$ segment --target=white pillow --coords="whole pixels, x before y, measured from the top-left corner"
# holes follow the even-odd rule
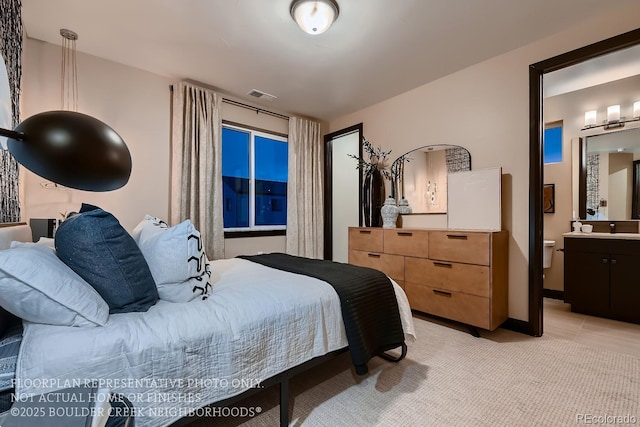
[[[133,230],[132,234],[146,260],[157,287],[160,299],[176,302],[186,302],[196,299],[206,299],[211,293],[213,281],[209,262],[206,256],[200,234],[189,219],[170,228],[164,221],[150,215],[146,215],[142,222]]]
[[[41,244],[12,242],[12,249],[0,250],[0,306],[22,319],[37,323],[66,326],[101,326],[106,323],[109,315],[109,307],[99,294],[86,282],[58,258],[50,247]]]
[[[54,238],[40,237],[38,241],[35,243],[42,245],[48,246],[54,249],[55,249],[55,242]]]

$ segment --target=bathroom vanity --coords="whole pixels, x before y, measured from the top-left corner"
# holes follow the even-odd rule
[[[635,323],[640,323],[640,281],[638,273],[640,265],[640,233],[590,233],[572,232],[564,234],[564,277],[565,289],[564,294],[565,302],[571,303],[571,311]]]

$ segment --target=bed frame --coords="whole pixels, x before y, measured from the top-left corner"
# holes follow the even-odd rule
[[[289,416],[291,399],[290,395],[289,382],[294,376],[333,359],[342,354],[348,351],[348,347],[346,347],[312,359],[300,365],[296,366],[263,381],[260,386],[246,391],[236,396],[220,401],[213,403],[207,407],[218,408],[229,407],[265,389],[275,385],[279,385],[279,403],[280,427],[287,427],[289,424]],[[401,353],[398,357],[385,353],[380,354],[379,356],[391,362],[397,363],[405,358],[407,351],[407,346],[404,342],[401,347]],[[198,419],[197,415],[180,419],[171,425],[173,427],[179,427],[184,426]]]

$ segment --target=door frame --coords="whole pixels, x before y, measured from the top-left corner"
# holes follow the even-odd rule
[[[543,208],[543,148],[542,144],[543,126],[543,75],[547,73],[577,64],[600,56],[640,44],[640,28],[622,34],[530,65],[529,72],[529,117],[530,126],[529,139],[530,143],[529,200],[529,320],[525,327],[528,334],[535,336],[543,336],[543,233],[544,229]]]

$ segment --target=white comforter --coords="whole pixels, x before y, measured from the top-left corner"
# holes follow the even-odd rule
[[[75,385],[83,380],[98,380],[100,385],[128,397],[136,408],[136,425],[141,426],[164,426],[186,415],[188,411],[241,393],[268,378],[299,364],[347,345],[338,297],[332,287],[323,281],[273,269],[241,259],[213,261],[212,268],[220,277],[209,300],[184,303],[159,302],[146,313],[113,314],[105,326],[92,328],[64,327],[27,323],[16,372],[16,390],[18,394],[50,391]],[[394,282],[405,335],[410,339],[415,339],[411,312],[404,292]]]

